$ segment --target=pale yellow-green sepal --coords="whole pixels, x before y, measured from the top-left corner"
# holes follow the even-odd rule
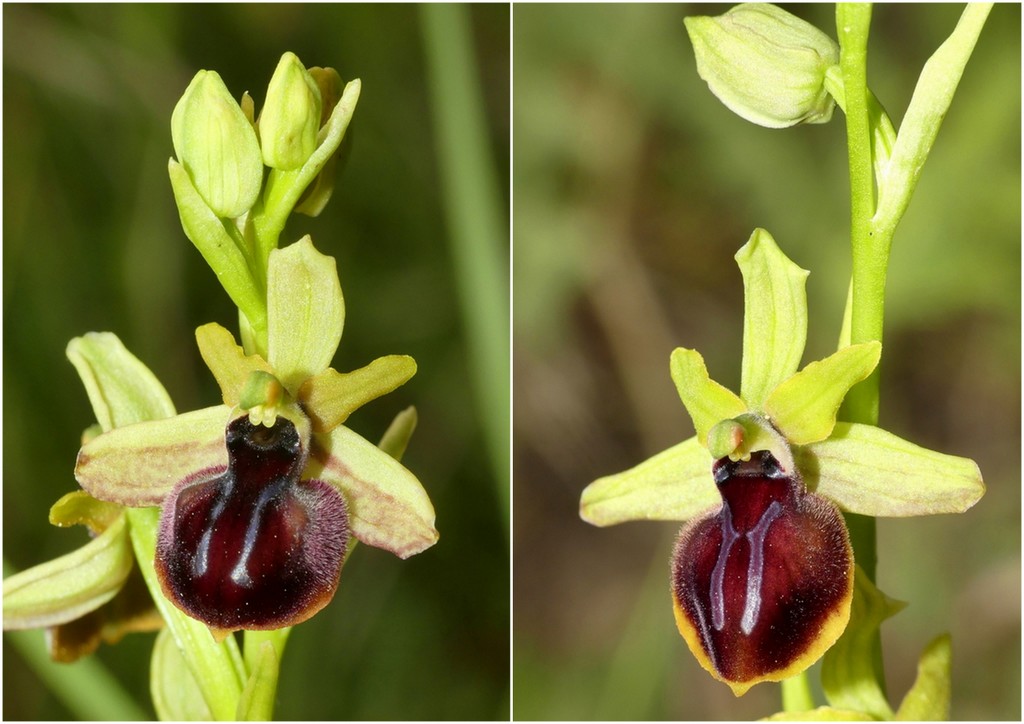
[[[3,626],[5,630],[49,627],[69,622],[98,608],[113,598],[121,588],[133,565],[132,549],[127,532],[123,512],[97,537],[85,545],[69,553],[5,579],[3,585]]]
[[[282,384],[294,397],[304,381],[329,367],[342,335],[345,309],[334,258],[318,253],[308,235],[284,249],[275,249],[270,254],[268,273],[268,361]]]
[[[807,313],[805,284],[808,272],[789,260],[766,230],[758,228],[735,256],[743,276],[745,292],[742,370],[740,396],[754,409],[759,409],[772,391],[798,369],[806,341]]]
[[[341,373],[329,368],[306,380],[299,389],[298,398],[308,412],[317,432],[327,432],[346,421],[350,414],[368,402],[396,389],[407,381],[415,374],[417,368],[414,358],[403,355],[389,355],[375,360],[368,365],[348,373]]]
[[[687,520],[720,504],[722,500],[711,475],[712,458],[695,436],[660,453],[629,470],[596,480],[586,487],[581,496],[580,515],[585,521],[598,526],[607,526],[633,520]]]
[[[66,354],[82,380],[97,420],[105,431],[144,420],[170,417],[175,414],[175,409],[165,389],[149,369],[127,350],[115,334],[107,333],[91,333],[72,339],[67,346]]]
[[[160,504],[176,483],[189,475],[205,469],[227,465],[227,452],[224,441],[225,429],[232,415],[232,409],[226,406],[215,406],[165,419],[139,423],[117,428],[95,438],[80,449],[75,470],[76,479],[87,492],[94,497],[136,507]]]
[[[869,376],[877,365],[881,354],[881,344],[875,341],[844,348],[822,360],[810,363],[804,369],[782,382],[769,396],[764,405],[764,412],[793,445],[802,445],[823,440],[831,434],[840,405],[851,387]]]
[[[735,417],[747,411],[747,405],[734,393],[718,383],[710,379],[703,359],[698,351],[678,347],[671,355],[670,364],[670,371],[679,395],[693,422],[697,434],[697,438],[702,444],[706,444],[708,433],[712,427],[723,420]]]
[[[303,474],[304,478],[320,479],[333,485],[341,491],[347,501],[352,533],[361,542],[390,551],[403,559],[429,548],[439,539],[434,525],[435,515],[434,508],[423,486],[413,474],[394,458],[343,425],[339,425],[327,435],[317,436],[314,440],[311,458]]]
[[[830,498],[845,511],[878,517],[898,517],[965,512],[983,496],[985,488],[980,471],[975,461],[922,448],[880,428],[862,424],[837,422],[829,439],[793,449],[808,489]]]

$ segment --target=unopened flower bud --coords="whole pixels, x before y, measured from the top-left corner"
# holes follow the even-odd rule
[[[321,122],[321,95],[316,81],[293,53],[287,52],[282,57],[269,84],[266,101],[259,120],[259,126],[263,161],[269,167],[281,170],[292,170],[301,167],[317,147],[317,135]]]
[[[295,207],[294,211],[316,217],[327,204],[333,192],[339,154],[336,150],[327,161],[314,181],[306,190]],[[332,68],[311,67],[308,71],[318,85],[322,99],[321,126],[326,123],[342,95],[344,85],[338,72]]]
[[[783,128],[802,123],[825,123],[831,119],[835,101],[824,88],[825,71],[839,62],[839,45],[821,30],[774,5],[749,3],[738,5],[719,17],[688,17],[684,21],[695,50],[698,74],[707,82],[711,90],[728,108],[748,121],[770,128]]]
[[[200,71],[193,79],[173,111],[171,123],[172,139],[176,155],[201,197],[217,216],[223,218],[236,218],[247,212],[256,202],[262,185],[263,169],[259,146],[254,129],[238,104],[231,96],[219,75],[213,71]]]

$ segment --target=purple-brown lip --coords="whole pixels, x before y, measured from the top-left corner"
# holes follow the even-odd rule
[[[683,527],[672,560],[672,583],[677,625],[701,664],[740,694],[758,681],[778,681],[802,670],[822,654],[845,628],[852,594],[853,557],[845,525],[835,505],[807,491],[796,473],[786,473],[769,451],[757,451],[746,461],[732,462],[727,457],[714,463],[713,473],[724,502],[720,509]]]
[[[226,432],[229,466],[202,471],[180,482],[169,496],[162,510],[155,565],[164,593],[186,613],[218,630],[273,629],[300,623],[321,609],[335,594],[348,541],[348,516],[344,499],[331,485],[317,480],[299,480],[306,458],[295,425],[281,416],[273,427],[255,426],[244,416],[230,423]]]

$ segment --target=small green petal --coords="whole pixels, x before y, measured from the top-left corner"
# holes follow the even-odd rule
[[[778,385],[796,372],[803,353],[806,339],[807,313],[805,284],[808,273],[788,259],[768,232],[760,228],[755,230],[748,241],[735,256],[744,278],[745,300],[741,396],[753,409],[760,409],[766,398]]]
[[[320,479],[335,486],[344,494],[348,507],[352,534],[363,543],[387,550],[405,559],[430,547],[439,539],[434,525],[435,512],[427,493],[415,476],[395,459],[343,425],[339,425],[331,433],[314,437],[311,457],[302,477]]]
[[[602,527],[632,520],[687,520],[721,504],[721,498],[711,475],[712,459],[697,438],[693,437],[662,452],[627,471],[598,479],[586,487],[581,496],[580,515],[583,520]]]
[[[273,250],[270,255],[268,274],[268,361],[285,388],[294,396],[304,381],[328,368],[340,341],[344,320],[344,304],[334,258],[318,253],[308,235],[286,248]]]
[[[256,663],[243,689],[238,705],[236,721],[268,721],[272,719],[274,702],[276,693],[279,670],[279,659],[272,642],[264,641],[259,647]]]
[[[899,612],[907,604],[890,598],[876,588],[861,568],[856,566],[850,621],[844,633],[824,656],[821,674],[822,687],[830,705],[837,708],[864,712],[881,719],[892,719],[892,711],[875,677],[872,653],[876,634],[883,621]]]
[[[122,513],[104,533],[77,550],[7,578],[3,584],[3,630],[49,627],[69,622],[98,608],[114,597],[121,588],[133,565],[132,549],[126,529],[125,517]]]
[[[918,663],[917,677],[913,685],[904,698],[896,714],[896,720],[911,721],[944,721],[949,719],[951,691],[951,640],[949,634],[943,634],[932,641],[925,650]]]
[[[169,629],[165,628],[158,633],[152,655],[150,677],[150,689],[154,708],[160,721],[212,721],[214,717],[202,694],[201,690],[178,648]]]
[[[169,417],[175,415],[175,409],[166,391],[150,370],[125,348],[117,336],[111,333],[91,333],[70,340],[65,353],[78,373],[85,387],[95,415],[104,431],[145,420]]]
[[[52,525],[63,527],[81,524],[87,526],[93,535],[99,535],[117,520],[122,511],[122,507],[116,504],[98,500],[81,490],[77,490],[62,496],[50,509],[49,520]]]
[[[877,365],[881,354],[880,342],[873,341],[844,348],[823,360],[810,363],[802,370],[783,382],[773,391],[764,404],[764,412],[793,445],[802,445],[823,440],[830,435],[836,422],[836,415],[844,398],[851,387],[869,376]]]
[[[224,404],[230,406],[238,405],[241,394],[252,371],[274,372],[269,364],[260,355],[246,355],[241,347],[237,345],[231,332],[217,323],[208,323],[197,328],[195,334],[201,356],[220,386]]]
[[[225,406],[217,406],[183,414],[172,418],[134,424],[104,433],[81,448],[74,475],[82,487],[94,497],[136,507],[159,505],[175,484],[190,474],[207,468],[227,465],[227,453],[224,441],[225,429],[233,410]]]
[[[980,471],[974,461],[925,449],[874,426],[839,421],[828,439],[795,449],[797,464],[809,489],[834,500],[844,511],[878,517],[896,517],[965,512],[983,496],[985,488]]]
[[[417,368],[414,358],[403,355],[390,355],[375,360],[365,367],[346,373],[341,373],[329,368],[305,381],[299,390],[298,398],[310,416],[317,432],[328,432],[346,420],[352,412],[368,402],[392,391],[406,382],[415,374]]]
[[[697,434],[697,438],[702,444],[706,444],[708,433],[713,426],[723,420],[735,417],[747,411],[747,405],[729,389],[710,379],[703,359],[699,352],[683,348],[678,348],[671,354],[670,369],[672,378],[677,388],[678,393],[692,420]]]

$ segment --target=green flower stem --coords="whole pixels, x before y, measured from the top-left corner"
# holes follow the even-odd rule
[[[872,145],[872,132],[869,107],[870,93],[867,86],[867,47],[871,16],[871,4],[841,3],[837,5],[837,31],[840,43],[840,63],[844,89],[850,174],[851,210],[852,282],[850,344],[882,339],[885,284],[892,233],[878,235],[871,222],[875,210]],[[853,387],[845,398],[842,415],[844,420],[874,425],[878,422],[879,399],[879,371],[877,367],[869,377]],[[855,558],[870,579],[875,579],[877,559],[875,519],[865,516],[845,514]],[[884,695],[885,683],[880,635],[875,631],[871,645],[872,668],[878,688]]]
[[[422,28],[431,88],[434,129],[439,156],[454,271],[469,341],[471,371],[495,481],[499,484],[495,494],[507,522],[509,514],[509,346],[508,273],[502,260],[508,258],[495,172],[489,156],[479,79],[475,72],[468,10],[465,6],[429,3],[421,7]]]
[[[234,721],[245,678],[245,666],[234,638],[230,636],[218,644],[205,625],[185,615],[163,596],[153,564],[160,510],[156,508],[128,508],[127,512],[132,540],[138,564],[158,609],[165,620],[215,719],[223,721]]]
[[[882,339],[885,283],[892,234],[878,235],[872,225],[875,206],[873,188],[869,94],[866,77],[867,45],[871,15],[870,4],[843,4],[837,5],[837,28],[841,47],[840,58],[846,107],[851,196],[851,242],[853,258],[851,328],[851,344]],[[879,374],[877,369],[872,375],[851,389],[844,404],[844,420],[876,425],[878,418]],[[873,577],[874,571],[865,567],[869,575]]]
[[[292,627],[286,627],[281,629],[262,631],[245,631],[243,635],[243,652],[246,669],[250,674],[256,669],[259,657],[259,650],[262,643],[269,641],[274,648],[279,662],[281,659]]]
[[[805,671],[781,682],[783,710],[787,712],[807,712],[815,708],[814,701],[806,671]]]

